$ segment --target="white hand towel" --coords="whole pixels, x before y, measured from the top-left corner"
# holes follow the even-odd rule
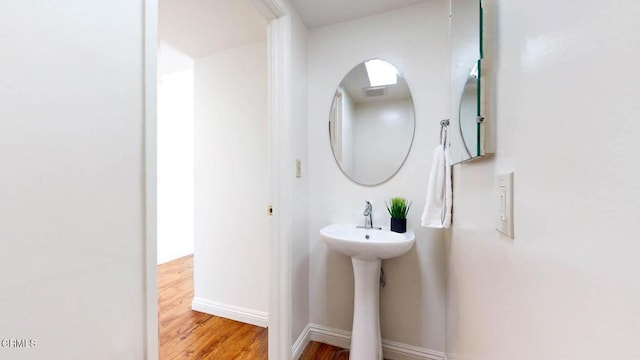
[[[451,168],[449,158],[449,148],[439,144],[434,151],[431,170],[427,192],[425,206],[421,219],[421,224],[423,227],[442,228],[446,228],[450,227],[451,221],[452,194],[451,179]]]

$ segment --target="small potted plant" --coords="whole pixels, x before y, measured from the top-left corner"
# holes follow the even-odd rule
[[[408,202],[405,198],[399,197],[392,197],[386,204],[387,209],[391,217],[391,224],[390,229],[395,232],[402,233],[406,233],[406,221],[407,215],[411,206],[411,202]]]

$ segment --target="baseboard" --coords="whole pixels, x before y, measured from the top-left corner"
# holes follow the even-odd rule
[[[292,359],[296,360],[299,359],[305,349],[311,340],[310,339],[310,325],[312,324],[307,324],[302,332],[295,342],[292,347]]]
[[[351,332],[339,329],[333,328],[328,327],[316,324],[310,324],[310,340],[313,341],[324,343],[338,347],[348,349],[350,348],[351,336]]]
[[[308,324],[305,329],[296,341],[292,349],[293,355],[292,359],[296,360],[301,356],[304,349],[310,341],[314,341],[324,343],[346,349],[350,348],[351,332],[315,324]],[[384,358],[394,360],[446,360],[445,354],[441,352],[419,347],[382,339],[383,354]]]
[[[233,305],[225,304],[208,300],[203,298],[193,297],[191,308],[193,310],[206,313],[212,315],[227,318],[233,320],[242,322],[261,327],[267,327],[268,323],[268,313],[240,307]]]
[[[433,350],[410,345],[383,339],[382,341],[383,353],[385,358],[396,360],[415,360],[419,359],[422,360],[426,359],[431,360],[446,360],[446,356],[445,353]]]

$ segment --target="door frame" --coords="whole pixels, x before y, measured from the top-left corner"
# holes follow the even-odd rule
[[[284,176],[292,163],[291,120],[289,99],[290,77],[291,10],[283,0],[250,0],[268,21],[268,105],[269,151],[270,202],[274,210],[270,222],[269,291],[268,350],[269,360],[289,360],[292,355],[291,322],[291,248],[292,226],[290,186],[291,178]],[[145,212],[145,300],[145,359],[150,360],[158,359],[158,345],[157,262],[157,58],[158,36],[158,0],[144,0],[144,40],[143,72],[144,90],[144,162]]]

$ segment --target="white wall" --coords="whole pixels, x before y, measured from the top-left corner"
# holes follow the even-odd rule
[[[266,317],[268,309],[269,267],[269,228],[266,210],[269,199],[269,184],[267,104],[267,43],[263,41],[226,50],[196,60],[194,69],[195,79],[195,238],[194,281],[196,301],[235,307]]]
[[[194,63],[194,59],[177,49],[169,43],[161,38],[158,47],[158,61],[157,63],[159,76],[167,74],[175,73],[186,70],[193,69]],[[168,24],[160,22],[159,25],[159,32],[162,33],[162,29],[168,27]],[[166,2],[161,2],[160,5],[161,6]]]
[[[448,317],[448,356],[452,360],[615,359],[631,360],[640,358],[640,285],[640,221],[640,163],[637,158],[640,133],[640,90],[636,66],[640,61],[637,20],[640,15],[640,2],[627,0],[617,1],[615,6],[605,6],[595,0],[560,4],[556,1],[486,0],[485,11],[490,34],[487,59],[491,61],[492,79],[490,120],[496,124],[496,153],[495,158],[455,167],[453,228],[450,235]],[[515,170],[515,239],[504,238],[495,231],[495,173],[505,170]]]
[[[157,197],[158,209],[157,262],[162,263],[193,253],[194,247],[194,115],[194,69],[180,71],[161,75],[158,85],[157,153],[158,191]]]
[[[0,348],[0,358],[21,359],[143,359],[145,350],[144,265],[145,234],[143,133],[144,125],[143,100],[143,4],[139,1],[88,2],[70,0],[65,2],[3,1],[0,14],[2,54],[0,66],[0,169],[0,339],[34,339],[37,347],[28,349]]]
[[[309,182],[307,132],[307,30],[297,15],[294,12],[291,16],[291,95],[292,143],[293,155],[295,159],[300,159],[302,163],[302,172],[300,178],[295,178],[291,190],[293,216],[292,223],[293,227],[292,250],[292,345],[309,322],[309,256],[308,226],[309,221],[308,192]],[[294,164],[290,164],[289,171],[283,176],[294,176]]]
[[[328,249],[318,235],[319,228],[331,223],[363,223],[364,200],[372,201],[374,208],[373,224],[389,226],[389,218],[383,202],[393,196],[404,196],[415,203],[409,215],[408,226],[416,231],[416,245],[407,255],[383,262],[388,285],[380,291],[382,338],[439,351],[445,351],[445,302],[446,288],[445,243],[441,231],[418,227],[424,201],[432,151],[438,142],[439,121],[447,116],[447,42],[448,2],[436,0],[417,6],[312,30],[309,34],[308,50],[309,132],[309,161],[310,319],[312,323],[350,331],[352,323],[353,275],[350,259]],[[328,136],[327,124],[331,102],[336,88],[344,76],[358,63],[371,58],[381,58],[395,65],[405,77],[412,92],[415,103],[416,129],[415,141],[406,163],[394,178],[380,186],[368,187],[357,185],[343,175],[333,157]]]

